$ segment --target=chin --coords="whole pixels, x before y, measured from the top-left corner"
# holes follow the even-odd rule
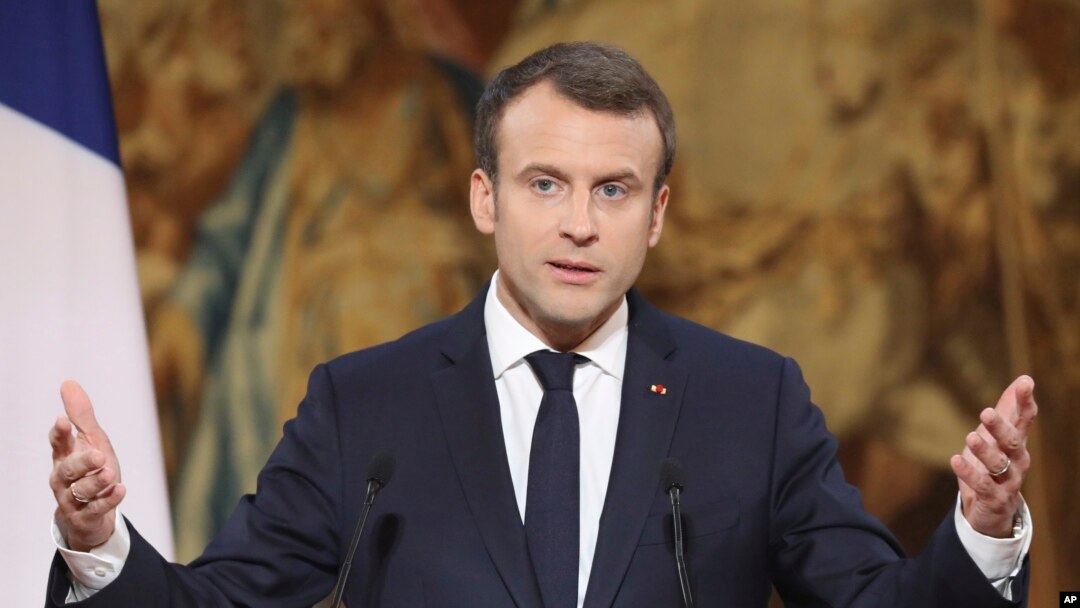
[[[578,330],[590,327],[602,313],[602,309],[591,310],[579,309],[581,308],[571,309],[564,308],[560,311],[556,311],[555,314],[548,315],[548,322],[555,326]]]

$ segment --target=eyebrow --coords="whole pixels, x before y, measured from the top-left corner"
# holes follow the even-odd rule
[[[545,174],[550,175],[564,181],[568,181],[566,174],[561,170],[555,166],[543,163],[530,163],[515,175],[519,179],[530,174]],[[613,181],[625,181],[640,184],[641,180],[635,171],[629,168],[625,168],[602,176],[597,181],[597,183],[603,183]]]
[[[542,163],[534,163],[527,164],[516,176],[519,180],[528,174],[547,174],[562,180],[566,181],[566,176],[561,170],[554,166]]]

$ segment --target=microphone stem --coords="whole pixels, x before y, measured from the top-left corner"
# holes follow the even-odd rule
[[[330,606],[334,608],[339,608],[345,591],[345,584],[351,571],[352,561],[368,516],[376,495],[383,485],[377,479],[370,479],[367,484],[365,500],[362,506],[360,515],[344,562],[341,569]]]
[[[686,608],[694,607],[685,559],[683,537],[681,513],[680,490],[679,486],[672,486],[669,491],[672,504],[674,527],[675,552],[676,562],[684,604]]]

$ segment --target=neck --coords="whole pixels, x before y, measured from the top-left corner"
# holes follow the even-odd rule
[[[503,306],[518,323],[552,349],[561,352],[569,352],[575,350],[599,329],[615,312],[621,303],[618,299],[614,302],[598,316],[581,324],[549,322],[533,317],[520,305],[507,286],[505,281],[499,280],[496,284],[496,297]]]

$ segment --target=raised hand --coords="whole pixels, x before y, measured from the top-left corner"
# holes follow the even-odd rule
[[[1032,463],[1027,448],[1027,437],[1038,410],[1033,394],[1034,382],[1029,376],[1020,376],[1005,390],[995,407],[983,410],[980,415],[981,423],[976,430],[968,434],[962,455],[954,455],[950,460],[950,464],[958,479],[964,516],[975,530],[985,535],[1000,538],[1012,537],[1013,521],[1021,503],[1020,490],[1025,476]]]
[[[55,520],[69,547],[77,551],[87,551],[106,542],[111,536],[115,527],[115,509],[126,494],[126,488],[120,482],[120,467],[108,437],[98,424],[89,397],[78,383],[68,380],[61,385],[61,395],[67,416],[59,416],[49,433],[54,465],[49,481],[58,505],[55,514]],[[78,434],[72,435],[73,426]]]

